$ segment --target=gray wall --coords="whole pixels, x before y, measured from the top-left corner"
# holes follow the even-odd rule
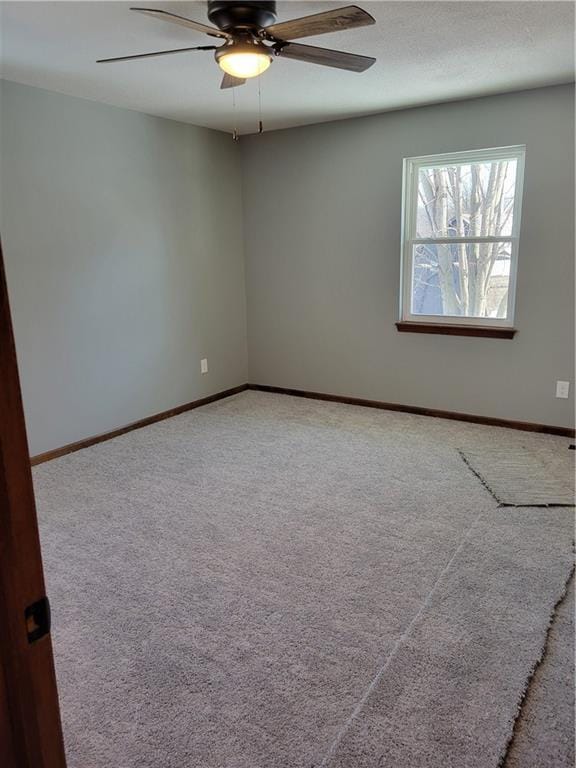
[[[246,330],[239,150],[227,135],[3,81],[0,92],[1,228],[31,451],[33,455],[111,429],[246,381]],[[208,357],[209,374],[200,376],[200,358]]]
[[[227,135],[3,81],[0,85],[0,200],[1,226],[31,450],[34,455],[247,381],[565,426],[573,424],[572,401],[554,398],[555,381],[574,379],[573,89],[562,86],[266,134],[241,141],[249,332],[249,374],[246,363],[246,314],[240,160],[238,148]],[[518,279],[517,336],[513,341],[400,334],[395,329],[398,307],[402,157],[520,143],[528,145]],[[201,357],[209,357],[209,374],[200,376]]]
[[[242,140],[248,311],[249,373],[251,382],[564,426],[573,424],[572,400],[555,399],[555,380],[574,380],[574,107],[572,86],[560,86],[271,133]],[[410,156],[518,144],[527,144],[524,201],[519,258],[515,340],[507,340],[406,334],[397,333],[400,249],[402,158]]]

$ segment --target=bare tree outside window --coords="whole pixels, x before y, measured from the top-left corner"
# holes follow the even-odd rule
[[[514,262],[517,240],[518,194],[520,153],[516,147],[509,157],[501,157],[503,150],[496,150],[494,159],[484,156],[475,161],[462,158],[459,152],[452,162],[438,163],[434,157],[412,161],[410,192],[412,198],[404,202],[409,215],[409,237],[405,243],[404,268],[411,280],[405,295],[409,315],[437,317],[472,318],[497,321],[510,320],[510,292],[513,288]]]

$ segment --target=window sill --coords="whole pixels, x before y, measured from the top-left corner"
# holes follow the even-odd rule
[[[401,321],[396,323],[397,331],[402,332],[448,335],[469,336],[508,339],[512,339],[518,330],[514,328],[466,325],[435,323],[422,323],[411,321]]]

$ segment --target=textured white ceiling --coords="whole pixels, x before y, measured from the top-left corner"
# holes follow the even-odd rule
[[[573,81],[574,77],[574,5],[570,2],[478,2],[460,0],[456,2],[366,2],[355,0],[376,18],[377,25],[299,41],[376,56],[378,62],[363,75],[278,59],[260,79],[265,129],[288,127],[418,105]],[[1,2],[1,76],[7,79],[165,117],[228,131],[233,128],[232,91],[219,91],[221,75],[211,52],[198,52],[116,64],[96,65],[96,58],[212,43],[212,39],[178,26],[162,22],[129,11],[130,2]],[[255,132],[258,118],[258,83],[257,79],[236,90],[236,120],[241,132]],[[278,2],[279,21],[349,4],[347,0],[324,2]],[[206,2],[144,2],[139,5],[162,8],[206,22]]]

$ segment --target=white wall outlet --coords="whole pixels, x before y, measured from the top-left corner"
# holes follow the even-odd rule
[[[206,358],[202,359],[201,360],[201,374],[205,374],[208,373],[208,362]]]
[[[569,397],[569,392],[570,382],[566,381],[556,381],[556,397],[566,399]]]

